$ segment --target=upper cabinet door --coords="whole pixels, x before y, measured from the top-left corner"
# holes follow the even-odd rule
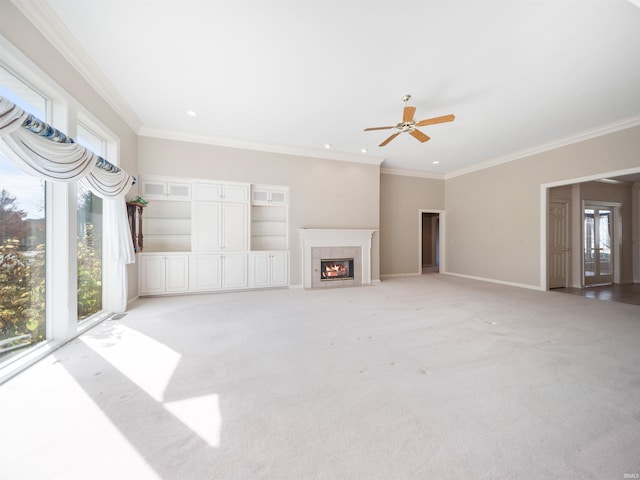
[[[199,201],[248,202],[249,198],[249,185],[237,184],[231,184],[207,182],[196,182],[194,185],[194,200]]]
[[[148,199],[171,200],[178,200],[187,201],[191,199],[191,185],[189,182],[167,181],[160,179],[141,179],[141,194],[143,198]]]
[[[167,198],[173,200],[191,200],[191,183],[171,182],[167,182]]]
[[[253,192],[252,193],[252,203],[255,204],[268,204],[269,198],[269,191],[265,189],[260,189],[254,188]]]
[[[166,195],[166,191],[167,185],[165,182],[147,181],[143,181],[141,184],[142,196],[145,198],[157,198],[164,199]]]
[[[261,186],[254,186],[252,192],[252,205],[287,205],[287,190],[281,187]]]
[[[195,201],[220,201],[222,196],[222,185],[215,183],[203,183],[197,182],[193,184],[194,191],[193,196]]]
[[[222,196],[223,201],[228,202],[242,202],[244,203],[249,201],[249,185],[223,185],[223,192]]]
[[[287,192],[283,190],[272,190],[271,193],[270,198],[271,204],[284,205],[287,203]]]

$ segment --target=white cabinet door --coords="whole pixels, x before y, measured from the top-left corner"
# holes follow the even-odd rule
[[[175,182],[167,182],[166,192],[168,200],[191,200],[191,183]]]
[[[214,251],[219,250],[223,247],[222,240],[221,228],[223,211],[222,210],[222,204],[218,202],[194,202],[192,216],[192,251]]]
[[[195,201],[220,201],[222,196],[222,185],[215,183],[206,183],[196,182],[193,186],[194,190],[193,195]]]
[[[241,203],[223,203],[223,208],[222,238],[222,248],[228,251],[244,251],[248,250],[248,205]]]
[[[140,295],[148,295],[170,293],[179,293],[189,291],[189,254],[180,255],[170,254],[141,254],[139,258],[140,264],[140,280],[139,285]]]
[[[251,258],[250,285],[253,287],[265,287],[270,286],[270,258],[269,253],[257,253],[251,252]]]
[[[190,268],[191,282],[191,290],[196,291],[209,291],[221,288],[221,255],[217,254],[194,254],[191,258]]]
[[[141,181],[141,194],[143,198],[148,199],[171,200],[178,200],[187,201],[191,199],[191,184],[188,182],[173,181],[161,179],[143,179]]]
[[[189,278],[188,271],[189,255],[166,255],[166,293],[183,292],[189,291]]]
[[[222,288],[242,288],[248,286],[247,275],[247,254],[229,254],[225,253],[222,257]]]
[[[273,252],[250,252],[251,261],[250,268],[250,286],[255,287],[288,286],[288,252],[271,251]]]
[[[249,185],[228,185],[224,184],[223,187],[222,200],[226,202],[248,202],[249,198]]]
[[[252,192],[252,205],[287,205],[287,189],[282,187],[260,186],[254,186]]]
[[[268,204],[269,198],[269,191],[265,189],[254,188],[252,192],[252,204],[257,205],[264,205]]]
[[[269,197],[270,204],[275,205],[286,205],[287,203],[287,194],[286,190],[271,190],[270,193],[270,199]]]
[[[248,202],[249,198],[249,185],[245,184],[231,184],[207,182],[194,182],[194,192],[193,196],[195,201],[213,201],[236,202]]]
[[[165,182],[157,181],[142,181],[141,186],[141,195],[146,199],[166,199],[166,190],[167,186]]]
[[[288,252],[273,252],[270,254],[271,266],[271,286],[284,286],[288,285]]]
[[[140,277],[139,287],[141,295],[150,294],[156,294],[165,293],[166,287],[166,264],[164,255],[139,255],[140,269],[139,273]]]

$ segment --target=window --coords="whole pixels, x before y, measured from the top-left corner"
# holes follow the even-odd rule
[[[26,174],[0,153],[0,362],[30,346],[46,340],[46,233],[45,182]],[[0,95],[10,100],[28,112],[46,120],[47,100],[24,82],[0,65]]]
[[[103,290],[103,262],[102,249],[103,241],[102,228],[103,224],[102,209],[102,200],[80,184],[78,184],[77,195],[77,216],[78,238],[77,269],[78,297],[77,304],[78,321],[81,321],[102,310]],[[77,142],[102,157],[106,157],[106,142],[91,130],[81,124],[77,127]]]

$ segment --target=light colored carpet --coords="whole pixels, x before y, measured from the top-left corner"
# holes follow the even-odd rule
[[[107,321],[0,387],[0,479],[165,479],[363,479],[621,479],[640,472],[640,307],[548,292],[539,292],[439,275],[387,279],[377,286],[343,289],[257,291],[139,300],[122,321]]]

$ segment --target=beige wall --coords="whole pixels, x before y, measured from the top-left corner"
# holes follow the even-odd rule
[[[446,226],[446,265],[448,272],[537,287],[541,286],[540,236],[541,232],[540,208],[541,202],[541,185],[631,169],[640,170],[640,127],[634,127],[475,172],[446,179],[445,202],[447,215]]]
[[[271,153],[140,136],[138,140],[139,171],[143,174],[243,182],[258,184],[284,185],[289,187],[289,236],[291,285],[302,285],[301,243],[297,228],[379,228],[380,189],[379,184],[379,166]],[[374,233],[372,245],[372,278],[376,281],[379,277],[379,248],[378,233]]]
[[[421,247],[419,243],[419,236],[421,225],[419,213],[421,209],[430,210],[444,210],[444,195],[445,181],[441,180],[390,174],[384,173],[380,177],[380,275],[419,274],[419,254]]]

